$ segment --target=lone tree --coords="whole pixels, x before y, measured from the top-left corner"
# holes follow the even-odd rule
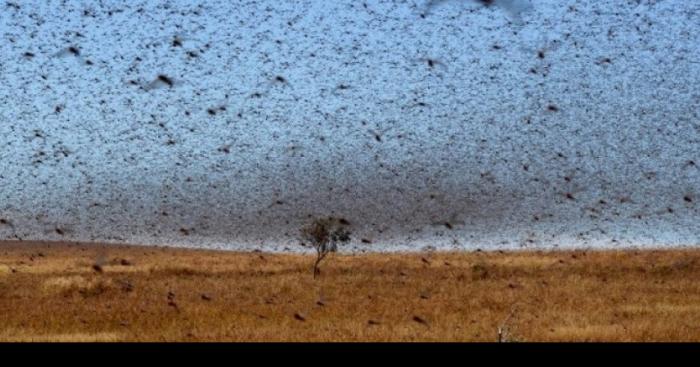
[[[313,274],[314,280],[320,273],[319,266],[321,262],[329,253],[337,251],[339,244],[346,243],[350,241],[350,232],[345,228],[349,223],[344,219],[338,219],[330,217],[313,220],[313,222],[301,229],[302,246],[307,242],[313,246],[316,251],[316,259],[313,266]]]

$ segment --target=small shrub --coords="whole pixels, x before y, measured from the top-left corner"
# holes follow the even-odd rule
[[[347,243],[350,239],[350,233],[346,228],[350,223],[346,220],[329,217],[315,220],[311,223],[301,229],[302,246],[307,241],[315,250],[317,255],[313,267],[313,274],[314,280],[320,273],[319,264],[332,252],[336,252],[339,244]]]

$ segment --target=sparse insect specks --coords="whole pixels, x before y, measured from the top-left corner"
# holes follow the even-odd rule
[[[556,105],[552,104],[550,104],[547,106],[547,110],[553,112],[558,112],[559,110],[559,109]]]
[[[512,21],[518,24],[522,24],[522,15],[532,9],[532,5],[526,0],[470,0],[469,2],[478,4],[485,8],[489,8],[493,6],[496,6],[500,8],[508,14]],[[447,2],[447,0],[428,0],[424,8],[423,12],[420,13],[421,18],[425,18],[429,14],[431,9],[439,4]]]
[[[287,83],[287,82],[286,78],[282,77],[284,76],[278,75],[275,77],[275,81],[281,83]]]

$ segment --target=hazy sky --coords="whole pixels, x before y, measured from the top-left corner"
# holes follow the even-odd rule
[[[0,238],[89,240],[240,248],[295,249],[297,228],[313,216],[341,216],[352,222],[355,249],[417,249],[432,245],[439,248],[700,244],[698,205],[700,190],[700,2],[661,0],[531,1],[501,0],[488,7],[476,1],[322,1],[5,1],[0,14]]]

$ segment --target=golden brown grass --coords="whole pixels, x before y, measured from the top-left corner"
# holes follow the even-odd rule
[[[496,252],[347,255],[329,256],[317,281],[312,280],[312,256],[204,251],[142,247],[32,243],[0,243],[0,341],[424,341],[497,341],[497,329],[502,326],[507,341],[700,341],[700,250],[638,251]],[[92,268],[98,258],[102,260],[101,272]]]

